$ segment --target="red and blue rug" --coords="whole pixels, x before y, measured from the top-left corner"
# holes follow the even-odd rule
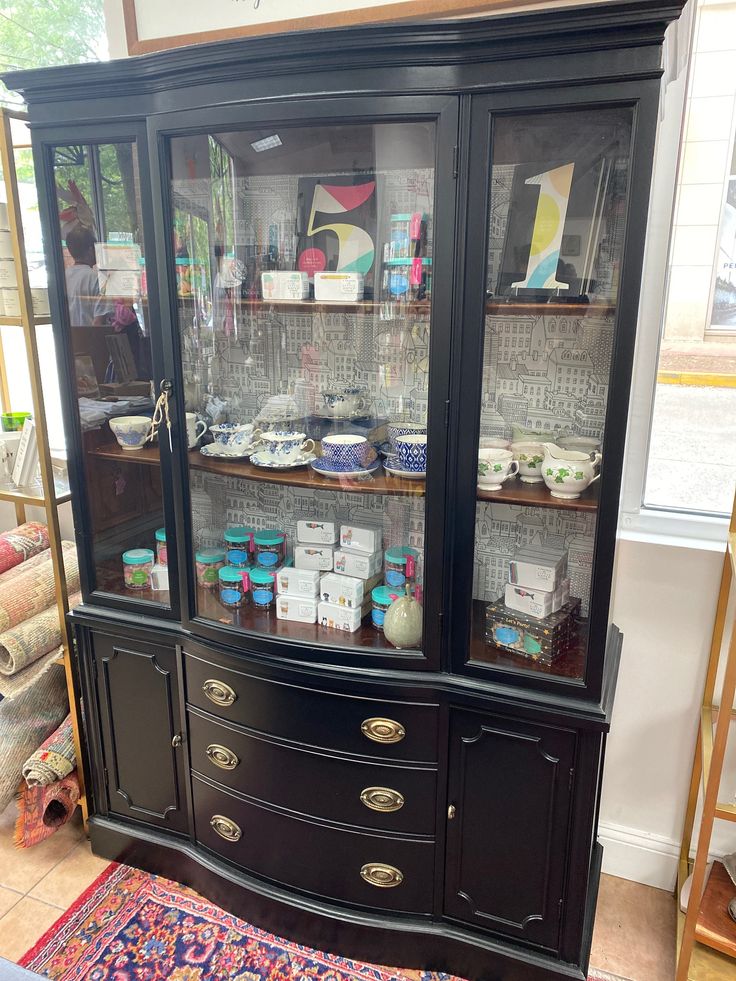
[[[111,864],[20,961],[20,965],[55,981],[459,981],[450,975],[377,966],[310,949],[262,930],[227,913],[182,885],[123,865]],[[605,977],[591,973],[590,981]]]

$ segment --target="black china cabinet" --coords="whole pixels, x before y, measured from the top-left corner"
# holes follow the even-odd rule
[[[616,525],[665,30],[682,3],[627,1],[476,20],[312,32],[186,48],[124,61],[5,75],[30,106],[83,581],[83,604],[72,612],[92,805],[89,826],[94,852],[184,881],[234,913],[304,944],[376,962],[445,971],[471,979],[586,978],[602,851],[595,834],[605,745],[623,636],[608,620]],[[148,439],[156,402],[162,423]]]

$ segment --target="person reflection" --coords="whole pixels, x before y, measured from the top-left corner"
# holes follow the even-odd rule
[[[103,337],[108,333],[123,334],[127,338],[135,365],[137,378],[144,379],[150,374],[150,367],[147,362],[140,326],[135,312],[128,302],[103,295],[100,291],[98,272],[96,268],[95,239],[94,233],[85,225],[78,223],[67,232],[65,242],[74,264],[66,267],[65,273],[70,321],[75,338],[75,353],[91,353],[96,373],[107,382],[114,381],[114,367]],[[101,329],[97,338],[92,336],[92,329]]]

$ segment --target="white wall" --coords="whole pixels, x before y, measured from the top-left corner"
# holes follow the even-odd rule
[[[623,540],[619,542],[611,617],[626,634],[612,730],[608,745],[601,814],[601,837],[605,846],[604,868],[607,872],[670,889],[674,884],[682,824],[722,558],[721,552]],[[105,0],[111,57],[125,55],[120,0]],[[666,195],[653,223],[665,240],[668,235],[671,201]],[[655,342],[660,323],[654,316],[647,321],[647,340]],[[148,4],[165,6],[165,0],[146,0]],[[661,281],[653,286],[661,298]],[[677,139],[677,126],[671,139]],[[663,280],[663,269],[656,274]]]

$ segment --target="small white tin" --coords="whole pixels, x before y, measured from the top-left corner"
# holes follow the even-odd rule
[[[359,552],[363,554],[371,554],[382,551],[382,529],[377,526],[364,526],[340,525],[340,548],[353,552]]]
[[[297,544],[294,548],[294,567],[298,569],[315,570],[325,572],[333,570],[334,546],[311,544],[307,545]]]
[[[318,609],[317,621],[320,626],[327,628],[341,630],[352,633],[360,628],[362,620],[362,611],[358,609],[351,609],[324,602],[319,602]]]
[[[317,621],[318,601],[317,597],[304,597],[279,594],[276,598],[276,611],[278,619],[283,620],[312,624]]]
[[[334,571],[349,576],[353,576],[365,580],[369,579],[381,571],[382,565],[382,552],[367,554],[357,553],[344,550],[337,550],[334,555]]]
[[[320,570],[313,570],[288,567],[281,570],[277,576],[277,586],[279,594],[302,597],[315,597],[319,595],[320,579]]]
[[[337,523],[328,521],[300,520],[297,523],[297,542],[302,543],[327,544],[332,545],[336,544],[339,536]]]

